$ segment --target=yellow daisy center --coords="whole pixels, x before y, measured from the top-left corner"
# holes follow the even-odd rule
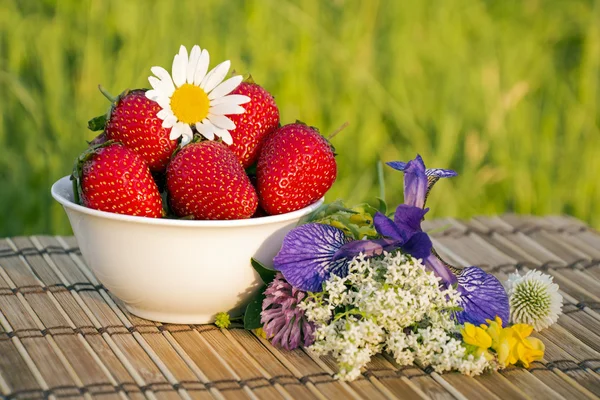
[[[178,120],[187,124],[193,124],[202,121],[208,115],[210,103],[207,93],[201,88],[195,85],[186,83],[176,89],[171,97],[170,104],[173,113]]]

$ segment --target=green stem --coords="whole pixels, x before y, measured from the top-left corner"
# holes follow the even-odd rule
[[[101,85],[98,85],[98,87],[100,91],[111,103],[115,103],[117,99],[118,98],[111,95],[111,94],[107,92],[105,88]]]
[[[338,128],[330,134],[327,138],[328,142],[329,141],[339,133],[346,128],[349,124],[350,123],[346,121]]]
[[[379,189],[379,198],[385,202],[385,197],[386,195],[385,190],[384,173],[383,168],[383,164],[380,159],[377,164],[377,173]]]

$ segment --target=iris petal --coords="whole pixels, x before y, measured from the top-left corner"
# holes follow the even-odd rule
[[[427,177],[432,177],[443,178],[454,177],[458,175],[454,170],[446,169],[434,168],[429,169],[425,169],[425,173]],[[407,163],[400,161],[393,161],[385,163],[392,168],[403,172],[405,171]]]
[[[459,323],[469,322],[475,325],[485,324],[486,319],[494,320],[497,315],[504,321],[509,321],[509,304],[508,297],[504,288],[497,278],[492,275],[487,273],[480,268],[472,266],[464,269],[458,277],[458,289],[461,293],[461,306],[464,310],[456,314]]]
[[[388,162],[385,164],[389,166],[392,168],[403,172],[404,171],[406,167],[406,163],[401,161],[391,161],[393,162]]]
[[[454,170],[433,168],[434,169],[427,169],[425,172],[427,177],[431,176],[439,178],[445,178],[454,177],[458,175]]]
[[[425,201],[428,183],[427,177],[425,174],[425,166],[421,157],[418,154],[417,157],[406,164],[404,171],[404,203],[407,205],[423,208]]]
[[[404,204],[400,204],[397,208],[394,217],[394,223],[396,224],[397,228],[405,232],[409,236],[417,232],[422,232],[421,223],[425,214],[430,210]]]
[[[428,235],[424,232],[417,232],[405,243],[400,247],[404,252],[409,254],[415,258],[419,259],[424,260],[431,254],[432,242]]]
[[[430,253],[425,260],[425,264],[429,269],[433,270],[436,275],[440,277],[446,286],[452,285],[457,283],[457,277],[434,255]]]
[[[377,212],[374,217],[373,221],[376,231],[382,236],[387,237],[392,239],[401,240],[403,244],[408,238],[406,234],[389,218],[383,214],[379,212]]]
[[[321,291],[323,282],[328,279],[331,273],[340,273],[347,268],[348,259],[344,258],[336,260],[334,258],[335,254],[343,245],[349,241],[342,230],[328,225],[311,223],[296,228],[289,232],[284,239],[281,249],[274,259],[274,269],[281,271],[286,280],[296,288],[304,291],[317,292]]]

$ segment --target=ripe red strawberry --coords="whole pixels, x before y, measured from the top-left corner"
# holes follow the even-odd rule
[[[229,146],[241,162],[244,168],[246,168],[255,163],[258,156],[261,143],[265,136],[277,129],[280,120],[279,115],[279,111],[271,94],[260,86],[250,81],[251,82],[243,82],[230,94],[235,94],[244,95],[250,97],[250,102],[242,105],[246,111],[242,114],[227,115],[235,124],[236,128],[230,132],[233,139],[233,144]]]
[[[130,215],[158,218],[163,215],[162,200],[160,194],[147,165],[140,155],[118,142],[110,141],[89,148],[80,156],[76,162],[73,174],[78,202],[87,207],[104,211]]]
[[[147,163],[152,172],[159,172],[165,170],[170,158],[178,144],[178,140],[170,140],[169,136],[172,128],[162,128],[162,120],[158,118],[157,113],[162,109],[156,102],[145,97],[145,90],[138,89],[124,92],[115,99],[110,98],[108,94],[102,92],[114,102],[108,115],[90,121],[90,129],[104,127],[107,140],[116,140],[140,154]],[[100,126],[92,126],[94,120],[100,120]],[[105,125],[101,124],[105,121]]]
[[[167,169],[167,187],[170,207],[175,214],[181,217],[191,216],[195,219],[210,219],[214,220],[237,219],[243,219],[251,217],[254,213],[258,204],[257,195],[247,175],[233,152],[223,143],[211,141],[203,141],[186,145],[174,156]]]
[[[267,137],[264,141],[257,165],[257,184],[260,206],[271,215],[291,212],[307,206],[321,198],[332,185],[336,178],[337,170],[333,149],[327,140],[321,136],[316,129],[300,123],[294,123],[282,127]]]

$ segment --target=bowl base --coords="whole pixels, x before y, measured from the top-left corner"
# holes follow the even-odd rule
[[[141,318],[164,323],[183,324],[187,325],[190,324],[210,324],[215,322],[215,314],[185,314],[169,313],[146,310],[130,306],[125,304],[126,309],[133,314]],[[236,317],[238,313],[230,313],[231,317]]]

